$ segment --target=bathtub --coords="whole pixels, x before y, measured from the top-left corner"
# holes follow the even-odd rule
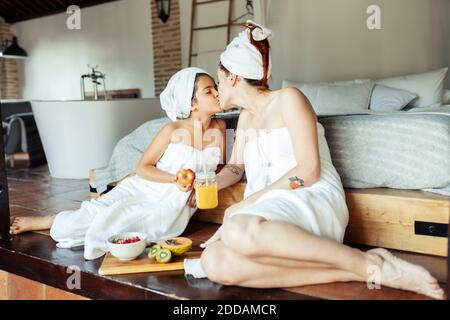
[[[31,105],[48,164],[51,176],[55,178],[78,179],[87,179],[90,169],[102,167],[107,165],[117,142],[129,133],[145,122],[154,119],[165,116],[164,111],[160,108],[159,99],[116,99],[118,100],[76,101],[52,101],[32,100]]]

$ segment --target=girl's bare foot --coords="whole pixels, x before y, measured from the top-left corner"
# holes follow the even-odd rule
[[[444,299],[444,292],[439,285],[437,280],[424,268],[405,261],[391,254],[388,250],[382,248],[378,248],[367,251],[367,254],[375,255],[379,257],[383,260],[381,271],[381,285],[383,285],[404,290],[411,291],[431,297],[435,299]]]
[[[22,217],[18,217],[14,218],[11,224],[10,229],[10,235],[17,235],[24,232],[28,231],[41,230],[45,230],[50,229],[53,223],[55,216],[53,215],[47,215],[49,216],[35,217],[28,216]]]

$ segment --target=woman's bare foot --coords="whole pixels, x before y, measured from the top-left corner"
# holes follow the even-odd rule
[[[28,231],[41,230],[45,230],[50,229],[53,223],[55,216],[53,215],[47,215],[49,216],[36,217],[32,217],[28,216],[24,217],[18,217],[14,218],[11,224],[10,229],[10,235],[17,235],[24,232]]]
[[[382,248],[378,248],[367,251],[367,254],[374,255],[372,258],[376,259],[375,256],[377,256],[383,260],[381,271],[381,285],[383,285],[399,289],[416,292],[436,299],[444,299],[444,292],[439,285],[437,280],[424,268],[405,261],[397,257],[396,257],[387,250]]]

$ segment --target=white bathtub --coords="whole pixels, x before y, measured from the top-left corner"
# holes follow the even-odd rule
[[[88,178],[89,169],[99,168],[107,165],[117,142],[129,133],[145,122],[166,115],[161,108],[158,99],[121,99],[123,100],[93,101],[45,101],[35,100],[31,101],[32,109],[46,156],[51,176],[55,178],[82,179]]]

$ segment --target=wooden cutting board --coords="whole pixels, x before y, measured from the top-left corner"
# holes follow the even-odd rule
[[[179,257],[173,256],[169,263],[158,263],[156,260],[148,258],[148,248],[137,258],[130,261],[121,261],[108,253],[106,255],[99,270],[99,275],[114,275],[138,273],[155,272],[165,271],[182,270],[184,269],[184,259],[187,258],[195,259],[200,257],[202,251],[190,251]]]

